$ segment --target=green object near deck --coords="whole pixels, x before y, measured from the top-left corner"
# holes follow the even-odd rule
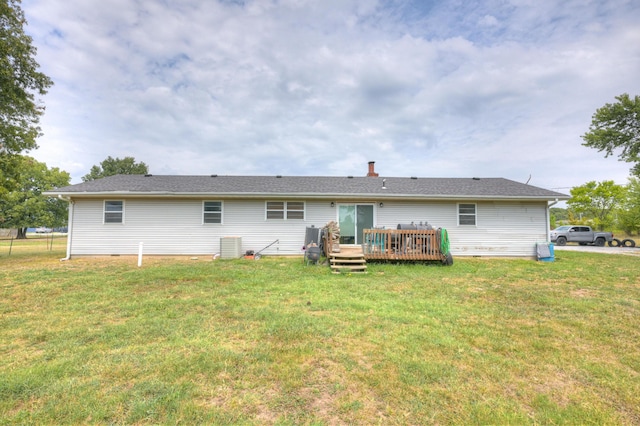
[[[440,232],[440,249],[441,253],[445,256],[449,253],[450,249],[450,244],[447,230],[441,227]]]

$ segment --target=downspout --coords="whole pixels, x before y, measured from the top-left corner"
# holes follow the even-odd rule
[[[74,208],[75,202],[69,197],[65,197],[59,194],[57,198],[67,201],[69,204],[68,220],[67,241],[67,252],[65,258],[60,259],[60,262],[70,260],[71,256],[71,251],[73,232],[73,228]]]
[[[560,201],[556,198],[555,201],[551,202],[547,207],[546,212],[546,241],[549,242],[550,240],[550,208],[552,207]]]

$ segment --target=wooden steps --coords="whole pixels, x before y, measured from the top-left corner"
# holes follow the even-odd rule
[[[353,247],[355,248],[344,249],[337,253],[331,253],[329,257],[330,259],[330,266],[333,273],[339,273],[343,272],[350,273],[366,273],[366,260],[361,247]]]

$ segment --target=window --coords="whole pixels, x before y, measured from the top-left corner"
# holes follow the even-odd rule
[[[476,226],[476,204],[458,204],[458,225],[469,225]]]
[[[305,206],[304,202],[276,202],[268,201],[266,204],[266,217],[268,220],[275,219],[300,220],[304,220],[305,214]]]
[[[104,223],[124,223],[124,201],[107,201],[107,199],[104,203]]]
[[[266,219],[284,219],[285,202],[266,202]]]
[[[203,201],[203,224],[222,224],[222,201]]]
[[[304,202],[287,202],[287,219],[293,219],[304,220]]]

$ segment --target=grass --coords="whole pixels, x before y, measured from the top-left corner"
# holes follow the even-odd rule
[[[63,251],[62,256],[64,256],[64,250],[66,250],[66,245],[67,239],[65,234],[51,233],[53,234],[27,234],[27,239],[18,240],[7,236],[0,237],[0,258],[25,254],[37,256],[47,255],[47,252],[58,251]]]
[[[63,263],[64,246],[49,252],[0,252],[0,424],[157,423],[232,424],[640,424],[640,257],[557,251],[553,264],[524,260],[455,259],[453,267],[417,265],[370,264],[368,275],[332,275],[327,267],[304,266],[301,259],[263,258],[259,261],[174,258],[146,258],[140,269],[135,258],[79,258]]]

